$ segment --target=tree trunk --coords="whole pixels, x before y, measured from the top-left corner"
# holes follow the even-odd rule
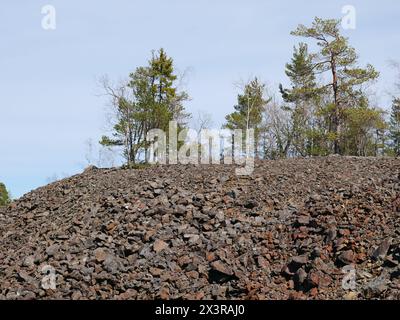
[[[340,114],[338,96],[338,83],[336,65],[334,56],[332,54],[331,60],[332,82],[334,98],[334,105],[333,126],[333,130],[335,134],[334,145],[334,153],[336,154],[340,154],[339,136],[340,132]]]

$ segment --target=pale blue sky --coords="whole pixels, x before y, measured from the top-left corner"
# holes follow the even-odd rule
[[[300,23],[309,24],[315,15],[325,18],[340,18],[343,5],[354,5],[357,11],[357,29],[344,31],[360,55],[360,63],[371,62],[382,74],[376,86],[381,105],[387,107],[395,73],[388,65],[388,59],[400,59],[400,37],[399,32],[400,4],[398,0],[297,1],[237,0],[215,1],[160,0],[146,1],[84,1],[68,0],[24,1],[2,0],[0,6],[0,140],[1,145],[0,164],[0,178],[16,197],[46,183],[48,176],[79,173],[85,160],[85,141],[90,138],[97,142],[105,124],[105,97],[100,97],[96,79],[105,73],[115,80],[125,77],[138,66],[146,63],[152,49],[164,47],[180,71],[189,70],[186,88],[192,99],[187,105],[188,111],[205,110],[213,114],[216,125],[220,125],[235,102],[236,92],[233,82],[255,75],[266,81],[275,92],[279,83],[287,83],[284,73],[284,66],[292,54],[292,48],[299,40],[289,34]],[[41,26],[41,7],[48,4],[56,8],[57,28],[53,31],[44,31]]]

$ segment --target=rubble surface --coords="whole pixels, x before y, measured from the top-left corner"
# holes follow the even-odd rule
[[[0,299],[400,299],[400,158],[362,158],[331,156],[322,158],[258,161],[252,176],[235,176],[235,165],[183,165],[153,166],[139,170],[90,168],[82,173],[30,192],[7,207],[0,209]]]

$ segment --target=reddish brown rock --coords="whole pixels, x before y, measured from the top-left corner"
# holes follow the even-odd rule
[[[352,250],[348,250],[343,252],[338,256],[338,260],[341,264],[345,265],[349,265],[354,263],[356,258],[354,253]]]
[[[153,245],[153,250],[157,253],[158,253],[166,249],[167,247],[168,249],[168,244],[165,242],[161,240],[157,239],[157,241],[156,239]]]

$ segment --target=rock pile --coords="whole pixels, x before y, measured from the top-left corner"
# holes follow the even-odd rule
[[[138,170],[92,168],[83,173],[35,190],[0,211],[0,299],[294,299],[400,299],[400,159],[333,157],[257,162],[252,176],[235,176],[235,167],[226,165],[176,166],[155,166]]]

